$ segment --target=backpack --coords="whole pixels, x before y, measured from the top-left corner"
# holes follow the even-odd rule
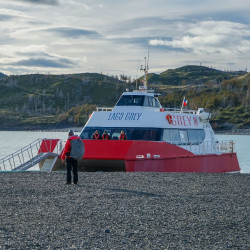
[[[82,159],[84,155],[85,149],[83,141],[79,138],[75,139],[74,139],[70,141],[71,145],[70,157],[71,157],[76,160],[80,160]]]

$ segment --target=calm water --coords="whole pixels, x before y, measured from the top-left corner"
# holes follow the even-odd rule
[[[1,145],[0,155],[0,159],[18,150],[39,138],[52,138],[67,139],[67,132],[37,132],[31,131],[33,132],[27,131],[0,131]],[[236,144],[236,150],[240,166],[243,173],[250,173],[250,135],[217,135],[217,139],[222,140],[234,140]]]

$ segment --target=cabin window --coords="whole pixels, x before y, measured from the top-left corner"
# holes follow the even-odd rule
[[[144,96],[140,95],[123,95],[120,99],[116,105],[117,106],[143,106],[144,100]]]
[[[80,137],[83,139],[92,139],[92,136],[97,129],[99,133],[101,136],[105,129],[106,130],[110,136],[111,140],[118,140],[120,135],[121,130],[123,130],[124,131],[126,135],[128,140],[141,140],[156,141],[160,141],[161,137],[162,129],[156,128],[107,128],[101,127],[103,128],[97,127],[87,127],[81,132]]]
[[[194,144],[199,143],[199,140],[197,135],[196,130],[188,130],[188,136],[190,143]]]
[[[204,130],[200,129],[164,129],[163,134],[163,141],[164,141],[175,144],[188,144],[186,143],[195,144],[200,144],[205,138],[205,134]]]
[[[149,103],[148,96],[145,96],[144,101],[144,106],[148,107],[149,105]]]
[[[180,135],[181,142],[185,144],[186,143],[188,142],[187,130],[181,130],[179,131]]]
[[[204,130],[196,130],[196,134],[199,142],[202,142],[205,138],[205,134]]]
[[[179,131],[178,129],[164,129],[163,136],[163,140],[167,142],[174,143],[174,144],[176,143],[180,143],[181,141]]]
[[[153,97],[148,97],[149,106],[152,107],[160,107],[159,103],[157,99]]]

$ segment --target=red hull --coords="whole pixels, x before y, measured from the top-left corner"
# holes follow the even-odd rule
[[[134,161],[132,160],[128,160],[125,162],[126,166],[126,171],[131,172],[189,172],[212,173],[220,173],[240,171],[240,168],[238,162],[237,157],[235,153],[227,153],[229,154],[217,155],[213,154],[207,155],[200,155],[177,157],[163,157],[159,159],[154,159],[138,160]]]
[[[219,173],[240,171],[240,169],[236,153],[226,153],[218,155],[214,154],[204,155],[196,155],[186,150],[174,145],[165,142],[143,141],[121,141],[107,140],[109,141],[101,140],[83,140],[85,145],[85,154],[82,161],[79,161],[79,169],[84,171],[98,170],[99,165],[102,171],[115,171],[138,172],[189,172],[212,173]]]

